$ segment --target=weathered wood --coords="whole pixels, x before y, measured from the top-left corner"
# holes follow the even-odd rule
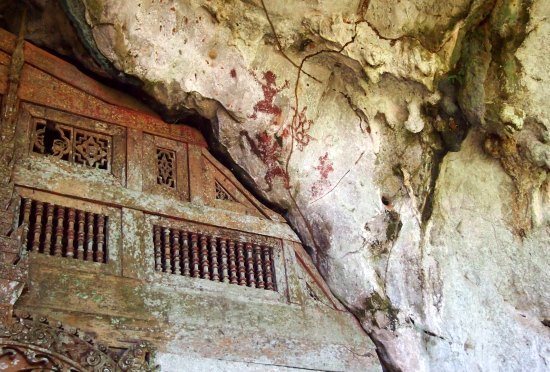
[[[272,221],[248,215],[243,215],[228,211],[153,195],[146,197],[139,192],[120,187],[114,180],[110,182],[105,176],[105,183],[101,183],[96,177],[97,172],[85,172],[85,170],[79,170],[82,174],[86,174],[86,179],[65,170],[50,166],[35,158],[23,161],[20,167],[15,168],[14,179],[15,183],[27,187],[59,193],[64,195],[96,201],[103,204],[130,208],[157,215],[176,216],[202,224],[223,227],[255,234],[274,237],[289,240],[298,241],[298,237],[287,224]]]
[[[170,229],[168,228],[163,228],[163,235],[164,255],[164,259],[163,272],[170,273],[172,273],[172,259],[171,254],[170,233]]]
[[[176,274],[180,275],[181,273],[181,269],[180,265],[181,259],[181,251],[180,247],[179,238],[180,234],[178,230],[171,230],[171,234],[173,245],[173,257],[174,267],[173,272]]]
[[[82,259],[84,259],[85,250],[84,250],[85,228],[85,212],[81,210],[80,209],[77,213],[77,223],[78,227],[77,238],[77,249],[75,254],[75,258]]]
[[[140,280],[144,280],[155,272],[158,258],[157,250],[155,244],[156,235],[154,231],[146,236],[142,233],[145,229],[144,216],[143,212],[127,208],[122,208],[122,220],[121,235],[125,237],[122,240],[122,252],[120,256],[122,257],[122,275],[126,277]]]
[[[132,171],[127,172],[127,187],[132,190],[138,191],[142,191],[143,187],[143,169],[146,169],[143,151],[143,132],[137,129],[132,128],[128,128],[127,133],[127,168]]]
[[[32,200],[28,198],[24,198],[23,202],[22,223],[24,227],[23,234],[22,242],[22,246],[27,247],[28,238],[29,230],[30,218],[31,212]]]
[[[264,262],[265,278],[266,288],[271,290],[274,289],[274,283],[272,271],[272,264],[271,251],[269,247],[264,246],[262,249],[263,256]]]
[[[235,252],[235,244],[233,241],[229,241],[229,261],[230,283],[233,284],[237,284],[238,282],[237,267],[237,260]]]
[[[211,237],[210,240],[210,264],[212,272],[212,276],[211,279],[215,281],[219,281],[218,261],[217,246],[217,238],[215,237]]]
[[[244,247],[242,242],[238,242],[237,245],[237,257],[238,265],[239,281],[239,285],[243,286],[247,284],[246,279],[245,257],[244,252]]]
[[[8,83],[5,96],[2,101],[2,106],[0,112],[0,137],[3,145],[0,149],[0,164],[11,166],[4,170],[10,171],[13,159],[15,127],[19,105],[19,100],[18,93],[21,83],[21,72],[24,65],[24,43],[25,21],[22,20],[21,29],[17,39],[16,44],[12,52],[8,73]],[[2,178],[2,184],[7,180],[4,174]]]
[[[210,279],[209,267],[210,267],[209,259],[208,244],[208,240],[206,236],[202,235],[200,239],[200,248],[201,246],[200,253],[201,258],[202,276],[200,276],[204,279]]]
[[[263,275],[264,269],[263,267],[265,263],[266,264],[262,258],[262,248],[258,245],[254,245],[254,265],[256,269],[256,279],[258,288],[265,288],[264,279],[264,273]]]
[[[61,257],[63,253],[63,244],[64,228],[63,230],[65,209],[58,206],[57,208],[56,221],[55,236],[55,240],[53,254],[54,256]]]
[[[202,164],[202,152],[200,147],[190,144],[188,146],[189,181],[189,195],[191,203],[200,204],[205,204],[208,195],[205,189],[206,182],[205,181],[205,174]]]
[[[256,287],[256,284],[254,268],[254,262],[253,249],[252,244],[248,243],[247,243],[245,247],[246,247],[246,268],[248,277],[247,279],[247,283],[249,287]]]
[[[221,279],[224,283],[228,283],[230,282],[229,277],[229,272],[227,247],[227,243],[225,238],[221,238],[220,240],[220,244],[221,266]]]
[[[67,215],[68,222],[67,237],[67,242],[66,257],[70,258],[74,257],[74,246],[75,224],[75,217],[76,213],[74,208],[68,208]]]
[[[161,252],[161,230],[160,226],[154,226],[154,248],[155,266],[155,270],[159,272],[163,271],[162,265]]]
[[[94,214],[92,213],[87,213],[86,226],[86,249],[85,260],[89,261],[93,261],[94,259],[94,253],[93,251],[95,234],[94,236]]]
[[[280,216],[267,208],[260,202],[245,188],[239,183],[235,176],[210,154],[207,149],[202,149],[202,154],[205,160],[205,164],[209,164],[216,174],[215,179],[219,182],[236,197],[237,201],[243,205],[249,212],[254,213],[255,211],[260,215],[274,221],[284,222],[284,219]],[[228,203],[222,203],[223,207],[227,207]]]
[[[35,222],[33,232],[32,247],[31,245],[30,251],[38,252],[40,248],[40,235],[42,231],[42,215],[44,208],[44,204],[40,201],[36,203],[34,213],[34,218]]]
[[[200,278],[199,257],[198,236],[197,234],[192,234],[191,236],[191,240],[192,262],[192,271],[193,277],[198,278]]]
[[[1,100],[0,115],[0,188],[3,192],[0,193],[0,234],[10,234],[10,223],[15,217],[18,204],[17,196],[12,193],[14,184],[12,175],[14,165],[19,156],[15,149],[16,138],[15,137],[20,101],[18,95],[21,85],[21,73],[24,63],[24,37],[26,25],[26,10],[24,10],[19,31],[15,45],[11,55],[9,66],[7,73],[7,84],[4,95]]]
[[[190,263],[189,255],[190,253],[189,249],[188,236],[187,232],[181,231],[180,234],[181,239],[182,243],[183,268],[183,275],[186,276],[191,276]]]
[[[96,243],[95,262],[106,263],[106,252],[104,251],[105,227],[105,217],[101,214],[97,216],[97,228],[96,239],[97,239]]]
[[[40,251],[47,254],[51,254],[52,228],[53,230],[54,207],[52,203],[46,203],[46,219],[44,239],[44,244]]]
[[[84,76],[74,68],[25,42],[17,99],[22,99],[16,116],[17,126],[11,146],[19,148],[10,179],[15,185],[0,191],[7,201],[15,199],[20,210],[17,215],[3,214],[3,224],[13,229],[18,221],[24,225],[12,235],[23,236],[23,244],[30,251],[20,262],[29,262],[29,278],[19,274],[21,280],[29,286],[17,304],[19,308],[40,310],[96,331],[108,345],[124,346],[124,340],[150,339],[178,354],[184,347],[196,353],[217,356],[223,347],[232,357],[247,358],[259,348],[270,348],[270,353],[284,362],[287,354],[296,352],[285,345],[299,345],[301,352],[312,352],[311,343],[348,345],[337,333],[352,324],[345,313],[326,308],[312,309],[299,299],[300,289],[291,242],[299,240],[282,218],[262,205],[206,150],[204,140],[197,130],[184,126],[164,123],[156,116]],[[158,184],[158,149],[171,153],[168,183]],[[0,94],[8,92],[7,67],[13,62],[9,56],[0,51]],[[11,238],[8,249],[0,249],[0,258],[13,266],[19,253],[20,241]],[[0,49],[13,51],[15,44],[0,30]],[[214,196],[216,182],[231,196],[222,201]],[[176,339],[181,330],[185,330],[185,345]],[[212,339],[213,351],[206,346],[206,338]],[[230,345],[233,337],[243,345]],[[366,344],[362,337],[354,346]],[[326,354],[334,355],[335,349],[329,349]],[[59,148],[52,148],[57,138]]]
[[[83,260],[100,263],[104,266],[101,270],[114,273],[120,271],[119,251],[121,224],[120,209],[58,195],[17,187],[16,192],[23,198],[32,199],[31,213],[36,217],[30,219],[30,230],[29,237],[33,240],[27,244],[28,251],[56,256],[66,262],[67,258],[76,258],[69,261]],[[71,245],[74,255],[71,257],[70,252]],[[114,258],[108,261],[107,256]],[[109,254],[109,247],[113,248]]]

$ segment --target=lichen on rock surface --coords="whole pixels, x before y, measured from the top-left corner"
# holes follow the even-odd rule
[[[377,344],[383,364],[396,370],[546,370],[549,364],[550,332],[547,325],[550,287],[547,251],[549,241],[550,91],[550,2],[543,0],[408,0],[399,2],[350,0],[332,2],[187,0],[165,1],[61,0],[69,17],[80,30],[81,42],[102,60],[93,62],[74,51],[73,55],[86,66],[97,69],[104,58],[118,74],[111,77],[138,84],[174,122],[194,112],[207,119],[216,147],[260,197],[287,211],[287,217],[300,235],[333,293],[352,311]],[[59,49],[56,39],[31,32],[29,39]]]

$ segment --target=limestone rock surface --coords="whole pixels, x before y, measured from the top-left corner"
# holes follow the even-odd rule
[[[387,368],[412,371],[433,370],[547,370],[550,364],[549,188],[550,94],[550,2],[543,0],[467,0],[343,1],[191,0],[165,1],[64,0],[60,1],[97,66],[124,74],[114,78],[135,83],[161,105],[166,115],[175,121],[194,113],[209,120],[213,141],[260,197],[283,209],[303,240],[332,291],[360,321],[379,348],[379,356]],[[29,35],[38,42],[49,43],[39,34]],[[75,55],[90,68],[90,61]]]

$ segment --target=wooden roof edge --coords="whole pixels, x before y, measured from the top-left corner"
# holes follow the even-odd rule
[[[90,77],[68,62],[38,47],[25,40],[24,51],[24,58],[26,63],[56,78],[65,83],[110,105],[118,107],[125,110],[133,111],[140,116],[146,117],[148,121],[156,122],[160,125],[180,126],[185,128],[186,134],[191,134],[193,143],[202,147],[207,147],[206,139],[198,129],[182,124],[170,124],[163,121],[155,112],[133,97],[124,93],[104,85]],[[4,29],[0,28],[0,50],[12,55],[15,49],[17,37]],[[176,133],[180,130],[174,128]]]
[[[349,312],[340,301],[339,299],[335,297],[328,285],[312,261],[311,257],[306,251],[301,243],[294,243],[294,251],[296,255],[298,262],[306,272],[314,281],[319,287],[324,294],[334,307],[337,311]]]
[[[267,218],[273,221],[278,222],[287,223],[285,219],[280,215],[266,206],[251,193],[235,176],[231,171],[224,166],[212,155],[208,149],[203,149],[202,153],[218,171],[224,175],[230,182],[234,184],[238,191],[242,193],[245,198],[263,215]]]

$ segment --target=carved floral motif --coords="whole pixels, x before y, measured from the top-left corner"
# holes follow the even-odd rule
[[[12,367],[16,370],[29,370],[36,371],[40,370],[65,371],[100,371],[104,372],[117,371],[152,371],[158,369],[151,364],[154,354],[152,349],[146,342],[139,342],[130,347],[119,357],[112,353],[107,346],[95,342],[90,336],[75,328],[63,326],[60,322],[50,322],[46,317],[32,317],[28,314],[20,314],[11,325],[0,324],[0,366]]]
[[[99,137],[86,132],[77,131],[75,137],[75,143],[74,147],[75,153],[74,158],[74,162],[78,164],[82,164],[93,168],[106,169],[108,168],[108,152],[110,145],[109,139]]]
[[[216,199],[219,200],[235,201],[233,197],[229,194],[221,184],[216,181],[215,183]]]
[[[75,128],[55,122],[43,120],[36,120],[34,130],[33,152],[54,157],[58,159],[99,169],[109,170],[111,161],[111,137]]]
[[[175,152],[167,149],[157,148],[157,184],[167,186],[172,188],[176,188],[175,173]]]

